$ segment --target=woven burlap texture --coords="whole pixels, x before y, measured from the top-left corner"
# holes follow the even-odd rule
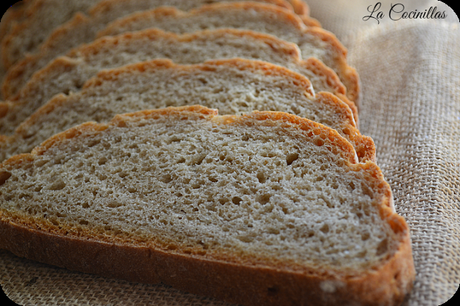
[[[368,6],[376,3],[361,0],[351,1],[340,0],[318,1],[308,1],[311,9],[311,15],[319,20],[324,28],[334,32],[349,50],[349,63],[358,70],[361,79],[362,97],[360,104],[360,128],[363,134],[371,136],[376,143],[378,163],[392,188],[397,212],[405,217],[411,229],[413,254],[417,274],[414,288],[407,305],[439,305],[451,298],[460,285],[460,31],[458,22],[451,20],[428,20],[422,19],[393,21],[387,18],[380,21],[371,20],[363,21]],[[0,255],[0,278],[2,287],[9,298],[21,305],[229,305],[222,302],[189,294],[161,285],[148,285],[108,279],[69,271],[21,259],[1,250]],[[432,6],[440,5],[439,1],[417,1],[418,9],[422,11]],[[401,1],[409,10],[414,2]],[[382,1],[382,9],[388,8],[389,2]]]

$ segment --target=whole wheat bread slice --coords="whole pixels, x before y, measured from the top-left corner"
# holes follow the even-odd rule
[[[18,62],[23,59],[26,54],[33,54],[40,50],[41,45],[51,36],[54,36],[53,32],[60,26],[64,24],[75,24],[74,22],[82,19],[76,15],[89,19],[92,19],[91,28],[86,28],[82,31],[87,31],[96,30],[109,22],[133,12],[156,8],[163,6],[171,6],[186,10],[199,7],[204,4],[223,2],[232,2],[237,0],[103,0],[68,0],[64,1],[60,0],[35,0],[27,18],[12,29],[2,42],[2,55],[4,66],[8,69]],[[294,11],[293,6],[288,2],[284,0],[254,0],[257,2],[262,2],[282,7]],[[297,10],[305,14],[305,10],[298,1],[293,1]],[[306,15],[302,15],[302,20],[316,22]],[[77,35],[83,34],[72,32],[67,38]],[[83,29],[83,23],[78,28]],[[89,35],[89,32],[82,35]],[[42,17],[47,15],[47,19]],[[72,37],[78,41],[78,38]]]
[[[6,10],[1,18],[0,27],[0,41],[2,41],[15,26],[24,20],[27,16],[26,12],[32,1],[28,0],[16,2],[12,5]]]
[[[331,94],[322,92],[315,95],[308,79],[287,69],[264,62],[239,59],[208,61],[203,64],[183,66],[174,64],[171,60],[157,60],[130,65],[117,69],[100,72],[98,76],[87,82],[79,92],[68,96],[61,94],[52,99],[28,118],[7,141],[0,142],[0,161],[20,153],[29,153],[35,147],[53,135],[87,121],[107,122],[117,114],[150,109],[199,104],[206,107],[218,109],[222,115],[248,113],[255,110],[264,111],[279,111],[291,113],[331,127],[353,144],[360,161],[375,160],[375,146],[371,138],[362,136],[356,128],[352,113],[348,106]]]
[[[93,9],[89,17],[82,14],[76,14],[74,18],[54,31],[35,54],[28,55],[12,67],[10,69],[2,87],[5,98],[10,99],[22,88],[34,73],[44,67],[52,60],[57,57],[65,54],[73,48],[83,43],[88,43],[96,39],[97,32],[104,29],[110,22],[136,11],[149,9],[148,5],[137,5],[122,5],[126,1],[118,0],[114,0],[101,3]],[[284,8],[262,3],[252,2],[246,2],[246,5],[269,9],[273,9],[280,14],[289,14],[298,27],[305,27],[301,19],[291,11]],[[198,7],[196,1],[189,1],[179,0],[176,5],[180,8],[189,9]],[[239,4],[235,2],[226,4],[231,6]],[[135,0],[128,0],[129,3]],[[220,5],[220,3],[210,5]],[[150,0],[145,1],[149,4]]]
[[[357,120],[357,111],[353,103],[346,99],[344,87],[334,72],[313,57],[302,62],[297,46],[268,35],[247,31],[224,29],[209,31],[203,31],[192,34],[179,35],[151,29],[140,32],[131,33],[114,37],[105,37],[90,44],[81,46],[68,53],[66,57],[56,59],[36,74],[14,99],[5,103],[0,103],[0,134],[8,135],[13,133],[15,128],[38,108],[45,103],[55,95],[61,93],[77,92],[87,80],[101,70],[158,58],[169,58],[178,63],[190,64],[212,59],[240,57],[250,59],[263,60],[287,67],[308,77],[317,91],[325,91],[335,93],[350,106]]]
[[[358,164],[353,147],[333,130],[296,116],[275,112],[257,112],[242,116],[217,116],[215,111],[197,106],[140,112],[115,117],[109,124],[87,123],[52,137],[31,153],[15,156],[0,165],[0,247],[19,256],[73,270],[137,282],[164,283],[186,291],[247,305],[399,305],[409,292],[415,276],[408,227],[404,219],[393,211],[391,190],[375,163]]]
[[[2,61],[5,68],[9,68],[26,54],[36,52],[38,47],[49,35],[55,28],[63,24],[72,18],[75,13],[80,12],[87,12],[94,5],[102,0],[35,0],[31,1],[27,1],[27,8],[22,11],[20,16],[16,14],[8,19],[16,24],[5,30],[5,35],[2,40]]]

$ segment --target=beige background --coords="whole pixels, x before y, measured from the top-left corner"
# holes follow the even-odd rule
[[[324,28],[335,33],[349,50],[349,63],[359,71],[362,85],[362,98],[360,108],[360,128],[363,134],[371,136],[376,143],[378,162],[394,192],[396,211],[406,218],[411,228],[413,251],[417,277],[408,305],[438,305],[448,300],[460,286],[460,32],[458,19],[453,11],[439,1],[382,1],[382,10],[386,16],[378,23],[374,20],[363,21],[363,17],[368,15],[367,7],[378,2],[359,0],[310,0],[311,15],[319,20]],[[148,285],[108,279],[68,271],[20,259],[0,250],[0,281],[3,289],[13,301],[24,305],[229,305],[212,299],[205,299],[160,285]],[[431,6],[437,6],[438,10],[448,12],[447,20],[407,20],[393,21],[387,17],[390,3],[404,3],[407,10],[423,11]]]

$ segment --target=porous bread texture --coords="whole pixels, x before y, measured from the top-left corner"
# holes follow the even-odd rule
[[[16,127],[35,111],[55,95],[61,93],[77,92],[87,80],[101,70],[113,68],[128,64],[145,61],[157,58],[168,58],[178,63],[190,64],[203,62],[210,59],[229,58],[239,57],[266,61],[287,67],[308,77],[317,91],[325,91],[335,93],[350,106],[357,122],[357,110],[353,103],[345,97],[346,90],[335,73],[315,58],[311,58],[305,61],[301,60],[299,51],[296,45],[278,39],[272,36],[249,31],[229,29],[221,29],[210,31],[202,31],[190,34],[178,35],[160,30],[148,29],[143,31],[102,38],[88,45],[84,45],[74,49],[67,54],[65,58],[57,58],[35,75],[13,100],[0,104],[0,134],[9,135],[13,133]]]
[[[161,8],[134,13],[126,17],[118,19],[110,24],[103,30],[98,33],[98,37],[151,28],[157,28],[177,33],[188,33],[199,30],[229,27],[252,30],[276,36],[280,38],[297,44],[301,51],[302,58],[316,57],[337,73],[346,87],[348,98],[358,104],[359,99],[359,78],[356,70],[348,65],[346,60],[347,50],[333,34],[319,27],[306,27],[295,14],[272,6],[255,5],[248,3],[240,3],[232,5],[222,4],[206,6],[186,12],[181,11],[175,8]]]
[[[24,22],[18,30],[6,37],[2,44],[2,52],[6,69],[14,70],[13,74],[22,79],[21,83],[24,84],[32,75],[36,71],[43,67],[54,58],[64,54],[69,50],[83,43],[88,43],[95,39],[96,32],[102,29],[110,22],[134,12],[166,6],[176,7],[182,10],[189,10],[208,3],[233,2],[238,0],[115,0],[106,0],[99,3],[93,1],[95,5],[90,8],[88,14],[85,14],[83,9],[72,16],[64,16],[65,12],[58,18],[40,18],[54,14],[60,14],[59,11],[67,11],[74,6],[79,7],[81,2],[85,4],[88,1],[59,1],[54,12],[53,7],[44,5],[53,12],[41,14],[33,14],[29,22]],[[288,1],[282,0],[254,0],[259,2],[277,6],[287,10],[294,10]],[[61,21],[66,18],[70,19],[60,26],[55,27],[49,32],[44,29],[45,25],[33,26],[32,22],[47,23],[56,23],[57,20]],[[316,20],[303,16],[303,22],[311,21],[308,25],[319,25]],[[27,63],[29,68],[19,73],[18,69]],[[27,53],[17,51],[25,48],[30,49]],[[29,34],[40,29],[39,34]],[[57,0],[40,0],[46,2]],[[8,94],[3,96],[10,97]],[[41,39],[42,43],[38,44]]]
[[[48,37],[52,30],[71,19],[76,12],[87,12],[88,9],[102,0],[35,0],[26,2],[27,8],[22,10],[22,16],[15,15],[9,20],[17,23],[8,30],[5,29],[5,35],[1,42],[2,58],[4,67],[9,68],[26,54],[35,52],[40,44]]]
[[[377,166],[373,163],[359,164],[352,146],[333,130],[301,118],[283,113],[257,112],[243,116],[216,116],[216,112],[197,106],[193,107],[140,112],[116,117],[107,125],[88,123],[54,136],[31,153],[14,157],[0,165],[0,233],[12,234],[0,238],[2,247],[51,264],[59,263],[69,268],[95,273],[90,267],[106,267],[108,260],[118,262],[118,257],[130,252],[135,255],[147,248],[150,259],[140,260],[135,256],[137,279],[171,282],[172,274],[181,278],[180,287],[197,291],[195,285],[184,284],[199,281],[213,289],[206,293],[221,297],[217,293],[223,290],[240,291],[240,295],[225,298],[251,305],[256,301],[268,305],[303,304],[312,300],[325,305],[332,301],[368,304],[377,302],[387,305],[399,304],[410,288],[414,275],[408,227],[404,220],[390,208],[391,191]],[[110,245],[111,258],[94,261],[93,256],[77,250],[91,244],[96,250]],[[80,253],[78,259],[69,262],[67,255],[56,257],[47,247],[62,254]],[[258,274],[262,279],[263,286],[245,285],[245,277],[259,281]],[[8,238],[19,234],[31,237],[28,241]],[[122,264],[116,273],[119,277],[128,272]],[[55,242],[49,245],[40,243],[49,239]],[[182,271],[176,268],[179,263],[184,264]],[[162,274],[165,262],[169,268]]]
[[[56,29],[43,44],[38,52],[25,58],[9,69],[8,77],[8,82],[5,81],[3,85],[4,96],[8,98],[16,94],[35,72],[47,65],[52,60],[57,57],[66,53],[71,49],[81,44],[90,42],[94,40],[98,31],[104,29],[106,25],[112,21],[137,11],[150,9],[155,6],[140,6],[136,1],[136,6],[118,6],[115,4],[123,4],[120,0],[116,0],[112,2],[106,2],[113,4],[108,9],[101,5],[93,9],[93,13],[90,18],[82,14],[76,14],[74,18],[62,26]],[[262,3],[254,2],[241,2],[260,7],[276,8],[280,11],[285,12],[289,12],[284,8],[279,8],[272,5],[264,4],[262,0]],[[295,21],[300,26],[304,26],[301,19],[295,14],[289,11]],[[17,79],[14,86],[8,85],[12,79]],[[192,5],[193,1],[181,1],[180,3]],[[185,6],[178,3],[176,6],[180,9]],[[234,2],[227,5],[237,5],[239,2]],[[210,6],[221,4],[217,3]]]
[[[260,61],[237,59],[209,61],[202,64],[185,66],[175,65],[171,60],[157,60],[135,64],[117,69],[104,71],[83,86],[83,90],[69,96],[61,95],[55,97],[38,110],[19,126],[15,133],[6,141],[0,143],[0,161],[18,153],[27,153],[51,136],[79,124],[89,121],[106,122],[117,114],[149,109],[198,104],[219,110],[222,115],[247,113],[255,110],[288,112],[328,126],[336,130],[353,144],[361,161],[375,160],[375,146],[371,138],[362,136],[356,127],[351,111],[347,105],[332,95],[324,92],[315,94],[308,79],[285,68]]]

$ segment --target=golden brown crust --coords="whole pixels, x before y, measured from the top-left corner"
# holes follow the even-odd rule
[[[281,271],[273,267],[231,263],[203,259],[188,255],[169,253],[149,247],[127,243],[107,242],[95,240],[90,237],[76,237],[72,235],[58,235],[13,222],[0,213],[0,245],[18,256],[72,270],[136,282],[153,283],[164,283],[182,290],[245,305],[302,305],[307,302],[316,305],[335,305],[356,303],[360,305],[374,305],[379,303],[386,305],[399,305],[410,290],[414,274],[411,265],[411,253],[409,241],[405,239],[397,253],[383,265],[376,270],[367,272],[355,277],[337,276],[326,272],[322,275]],[[325,282],[345,285],[324,286]],[[325,292],[324,288],[335,292]],[[25,245],[22,241],[29,241]]]
[[[291,24],[292,26],[300,31],[306,27],[301,20],[300,17],[282,8],[277,7],[261,3],[247,2],[236,2],[234,3],[221,3],[206,5],[186,12],[173,7],[162,7],[140,12],[134,13],[110,23],[105,29],[98,32],[97,37],[99,38],[105,36],[113,35],[114,30],[119,27],[123,27],[128,24],[141,18],[162,18],[172,16],[177,18],[221,11],[227,11],[233,9],[240,10],[261,11],[270,11],[277,15],[278,18],[282,17],[284,21]]]
[[[246,305],[300,305],[306,301],[319,305],[358,302],[362,305],[375,305],[375,301],[381,301],[388,305],[397,305],[408,291],[413,277],[410,266],[403,266],[409,258],[405,257],[411,252],[406,248],[411,245],[404,242],[392,259],[376,271],[348,279],[337,277],[339,282],[344,281],[346,285],[337,287],[335,292],[324,292],[323,282],[333,278],[331,274],[318,275],[283,271],[268,267],[228,263],[197,258],[185,255],[169,253],[140,245],[124,243],[98,241],[90,238],[51,234],[42,230],[12,222],[0,214],[0,245],[19,256],[73,270],[137,282],[154,283],[162,282],[183,290]],[[26,244],[17,243],[21,241],[29,241]],[[374,288],[380,285],[380,292]]]
[[[305,77],[286,68],[261,61],[249,60],[238,58],[232,58],[234,59],[214,60],[207,61],[202,64],[188,65],[179,65],[168,59],[158,59],[125,66],[116,69],[108,70],[104,70],[98,73],[97,78],[89,80],[83,87],[85,89],[91,87],[95,87],[103,81],[110,81],[119,74],[130,73],[136,71],[143,72],[148,70],[152,70],[164,68],[173,68],[179,70],[199,70],[208,71],[215,70],[218,66],[236,67],[241,70],[248,71],[255,70],[267,76],[275,75],[288,78],[293,81],[293,84],[304,89],[306,94],[311,96],[315,95],[311,82]]]
[[[321,23],[317,20],[311,17],[307,16],[299,16],[302,21],[306,26],[311,27],[321,27]]]
[[[289,0],[294,10],[294,12],[300,16],[309,16],[310,14],[310,9],[306,2],[302,0]]]
[[[334,155],[339,155],[350,163],[357,163],[358,161],[356,153],[352,145],[335,131],[335,130],[328,128],[320,124],[294,115],[283,112],[266,112],[254,111],[253,113],[240,116],[235,116],[231,115],[227,116],[216,117],[217,120],[226,124],[234,124],[253,125],[253,120],[257,120],[263,125],[267,124],[271,125],[270,121],[281,121],[290,125],[294,124],[301,130],[305,131],[307,136],[311,138],[317,134],[321,129],[321,134],[319,134],[323,141],[328,143],[332,146],[329,148]]]

